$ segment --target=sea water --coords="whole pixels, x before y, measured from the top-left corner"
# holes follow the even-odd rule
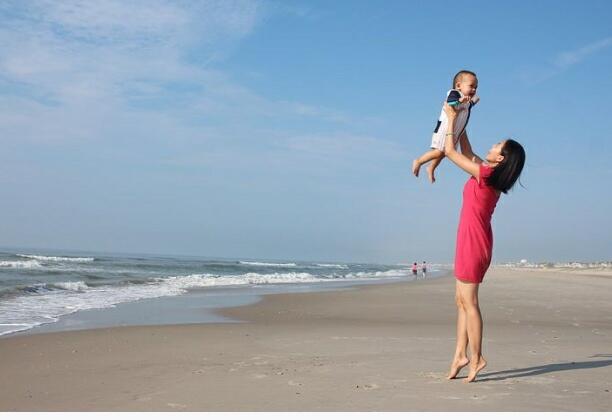
[[[263,288],[277,289],[282,286],[282,292],[301,291],[307,284],[309,290],[325,284],[362,284],[412,279],[411,268],[406,264],[387,265],[381,264],[234,259],[138,255],[114,255],[74,252],[66,253],[50,252],[2,251],[0,255],[0,336],[30,329],[37,326],[56,322],[63,316],[81,311],[113,307],[119,304],[169,296],[178,296],[193,290],[214,290],[219,297],[222,289]],[[429,266],[430,271],[439,271],[434,267]]]

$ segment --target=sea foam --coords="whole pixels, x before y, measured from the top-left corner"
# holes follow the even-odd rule
[[[31,261],[0,261],[0,267],[4,268],[33,269],[37,268],[42,267],[41,263],[37,261],[33,260],[29,260]]]
[[[92,257],[76,257],[54,256],[33,255],[25,254],[17,254],[19,257],[42,261],[70,262],[92,262],[96,259]]]
[[[0,335],[28,329],[41,324],[57,321],[60,316],[69,314],[80,310],[106,308],[122,303],[158,297],[179,295],[196,288],[238,286],[322,282],[354,280],[355,281],[387,277],[396,277],[407,276],[409,270],[389,270],[372,273],[360,272],[340,276],[336,275],[320,276],[304,272],[263,274],[257,273],[249,273],[238,275],[195,274],[180,276],[170,276],[150,279],[148,282],[136,284],[93,286],[82,281],[72,282],[61,282],[37,285],[29,288],[26,292],[0,301]]]
[[[245,265],[261,266],[272,267],[295,267],[298,265],[294,263],[275,263],[259,262],[241,261],[238,263]]]

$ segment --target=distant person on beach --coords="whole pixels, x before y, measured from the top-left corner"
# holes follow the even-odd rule
[[[426,261],[423,261],[421,268],[422,270],[422,276],[425,277],[426,277],[427,273],[427,268]]]
[[[448,118],[448,125],[445,144],[445,153],[448,158],[471,176],[464,185],[462,207],[457,236],[455,260],[457,319],[457,340],[455,353],[447,379],[453,379],[464,366],[470,365],[468,376],[463,382],[472,382],[487,363],[482,354],[482,340],[483,322],[479,306],[478,295],[479,286],[491,262],[493,240],[491,224],[491,218],[501,193],[507,193],[519,178],[525,162],[525,151],[519,143],[511,139],[501,141],[491,147],[484,161],[473,153],[467,136],[460,136],[461,153],[457,152],[455,123],[458,111],[453,107],[445,103],[444,110]],[[466,357],[468,344],[470,348],[470,358]]]
[[[416,277],[418,272],[418,266],[416,262],[414,262],[412,266],[412,272],[414,276],[415,277]]]
[[[474,72],[467,70],[461,70],[454,76],[452,84],[452,89],[447,92],[445,102],[456,109],[457,113],[454,127],[455,143],[464,135],[467,137],[465,131],[470,115],[472,107],[480,100],[476,95],[476,91],[478,87],[478,79]],[[431,161],[431,163],[427,169],[429,179],[431,183],[435,183],[435,176],[434,171],[444,157],[444,148],[445,136],[448,131],[448,119],[444,111],[442,110],[434,130],[432,137],[431,148],[421,156],[413,161],[412,170],[413,174],[418,178],[421,165]]]

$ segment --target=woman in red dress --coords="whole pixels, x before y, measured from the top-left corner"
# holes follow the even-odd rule
[[[511,139],[502,141],[492,146],[484,161],[473,153],[468,138],[463,134],[460,139],[461,154],[455,150],[453,128],[456,111],[446,104],[444,107],[449,119],[445,143],[445,154],[451,161],[471,175],[464,187],[462,208],[457,235],[455,262],[457,316],[457,344],[448,379],[454,379],[461,368],[470,365],[469,372],[465,382],[475,381],[476,375],[487,365],[481,351],[483,323],[478,302],[478,290],[491,261],[493,242],[491,218],[500,195],[509,191],[520,176],[525,160],[524,148],[517,142]],[[470,358],[466,357],[468,344],[470,349]]]

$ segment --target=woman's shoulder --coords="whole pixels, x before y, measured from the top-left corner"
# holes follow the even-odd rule
[[[483,181],[490,177],[494,169],[485,162],[482,162],[479,166],[479,176],[478,183],[482,185],[487,185],[483,183]]]
[[[481,187],[485,187],[490,189],[495,192],[496,196],[500,196],[500,191],[497,190],[493,187],[488,184],[487,180],[492,174],[494,170],[494,168],[490,166],[485,162],[484,162],[480,164],[480,175],[479,184]]]
[[[486,176],[488,176],[493,172],[493,168],[485,161],[482,161],[480,165],[480,175],[481,177]]]

